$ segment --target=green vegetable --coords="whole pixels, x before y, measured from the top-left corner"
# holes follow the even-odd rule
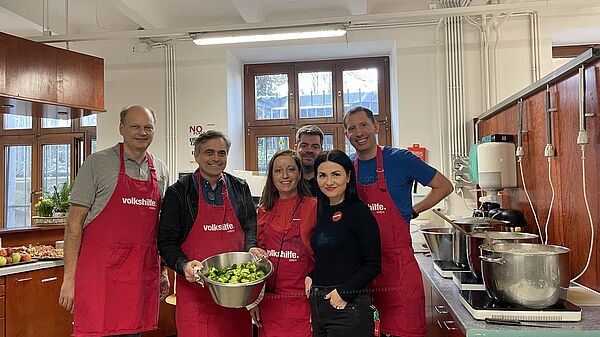
[[[228,268],[220,269],[213,267],[204,275],[209,279],[216,282],[233,284],[246,283],[258,280],[266,276],[266,272],[259,268],[251,262],[247,262],[239,265],[234,264]]]

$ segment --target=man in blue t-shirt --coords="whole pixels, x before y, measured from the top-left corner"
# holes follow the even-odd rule
[[[354,159],[357,177],[356,187],[359,196],[369,207],[377,220],[380,229],[382,264],[381,272],[371,285],[371,292],[374,304],[381,313],[381,333],[390,336],[424,337],[426,333],[425,303],[423,286],[420,271],[413,253],[408,222],[421,212],[432,207],[454,190],[451,182],[436,170],[419,159],[407,150],[390,147],[379,147],[376,140],[376,135],[379,131],[379,125],[369,109],[362,107],[355,107],[346,113],[344,117],[345,134],[357,153]],[[430,187],[431,191],[418,203],[412,206],[411,187],[415,181]]]
[[[386,146],[382,150],[385,181],[387,189],[397,208],[408,223],[420,213],[432,207],[452,192],[453,187],[450,181],[434,168],[425,163],[408,150]],[[373,113],[369,109],[361,107],[355,107],[344,115],[344,124],[346,136],[355,149],[359,160],[357,182],[367,185],[377,182],[376,162],[377,146],[376,135],[379,131],[379,124],[375,119]],[[430,187],[431,191],[419,202],[412,206],[411,190],[415,180],[422,185]],[[355,155],[350,159],[355,160]]]

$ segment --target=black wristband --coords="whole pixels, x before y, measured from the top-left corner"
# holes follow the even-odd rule
[[[411,219],[414,219],[418,217],[419,216],[419,212],[418,214],[414,209],[413,207],[411,214]]]

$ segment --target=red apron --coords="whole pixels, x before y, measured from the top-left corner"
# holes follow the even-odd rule
[[[246,308],[233,309],[220,306],[215,303],[208,289],[195,282],[188,282],[182,275],[177,275],[177,288],[176,323],[179,337],[252,337],[252,327],[251,318]],[[222,176],[223,184],[222,188],[223,206],[217,206],[211,205],[204,201],[199,174],[197,176],[199,196],[197,216],[190,232],[180,247],[189,259],[201,261],[210,256],[226,252],[244,251],[244,233],[240,225],[229,197],[224,177]]]
[[[299,217],[302,213],[302,204],[299,204],[293,216],[292,227],[285,233],[278,232],[271,227],[273,220],[273,212],[268,216],[265,228],[264,237],[265,247],[276,270],[278,276],[272,275],[267,281],[267,291],[263,299],[259,304],[263,327],[259,329],[259,337],[312,337],[310,318],[310,307],[305,294],[305,277],[314,267],[314,262],[302,241],[300,227],[302,221]],[[277,255],[282,255],[278,259]]]
[[[371,291],[374,303],[381,315],[381,333],[405,337],[417,337],[424,336],[426,332],[425,303],[421,272],[414,256],[408,224],[396,207],[386,188],[383,166],[382,149],[378,147],[376,156],[377,166],[377,182],[367,185],[357,183],[358,194],[362,201],[368,204],[379,225],[381,241],[382,259],[382,271],[371,284]],[[358,157],[354,164],[358,177]]]
[[[146,153],[152,180],[144,181],[134,179],[126,175],[123,153],[123,144],[120,148],[120,169],[117,184],[109,202],[97,217],[88,224],[83,231],[81,249],[78,257],[75,280],[74,321],[74,336],[99,336],[129,334],[157,329],[158,315],[160,267],[157,245],[157,231],[161,197],[156,178],[152,157]]]

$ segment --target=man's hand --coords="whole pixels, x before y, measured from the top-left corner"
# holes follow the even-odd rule
[[[170,290],[170,282],[168,278],[168,270],[167,268],[163,268],[160,277],[160,298],[159,302],[161,302],[166,299],[166,298],[169,294]]]
[[[60,306],[73,313],[74,293],[74,281],[65,279],[62,284],[60,292],[59,301]]]
[[[192,261],[187,262],[184,267],[184,271],[186,279],[189,282],[197,282],[196,273],[196,271],[203,268],[202,263],[196,260],[192,260]]]
[[[334,290],[325,296],[324,299],[329,300],[332,307],[336,309],[343,309],[347,306],[347,302],[343,300],[340,296],[337,291],[337,289],[334,289]]]
[[[264,249],[256,247],[251,247],[248,252],[256,258],[267,258],[268,256],[267,252]]]

